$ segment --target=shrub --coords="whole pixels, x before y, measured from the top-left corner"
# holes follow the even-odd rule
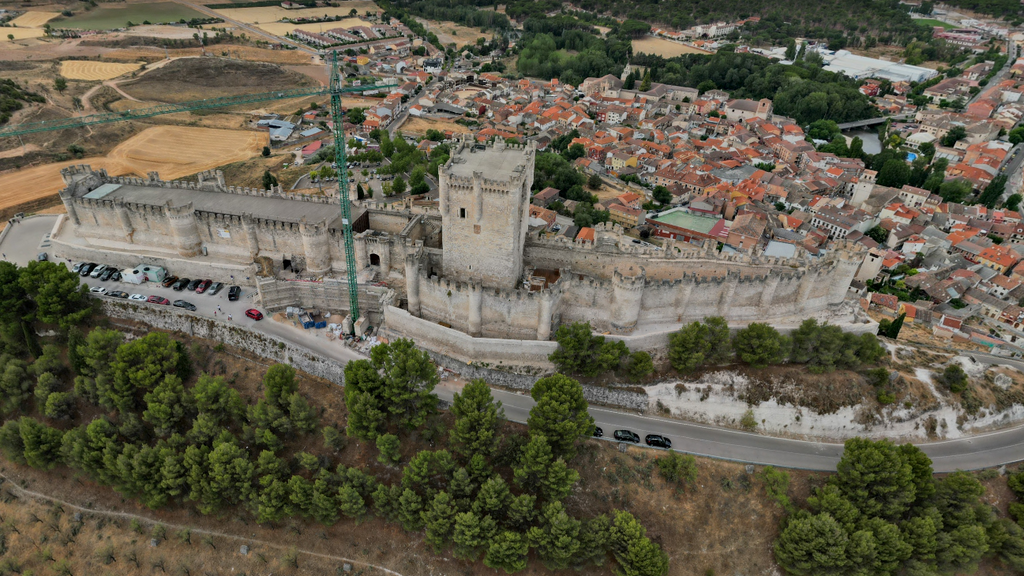
[[[756,429],[758,425],[758,422],[756,418],[752,409],[748,409],[743,415],[740,421],[740,424],[745,430],[752,431]]]
[[[676,452],[672,452],[667,455],[656,459],[657,466],[660,474],[666,481],[674,483],[692,483],[696,480],[698,473],[696,462],[694,456],[684,455]]]
[[[787,494],[790,482],[790,478],[787,472],[777,469],[772,466],[766,466],[761,474],[761,478],[764,483],[767,495],[785,510],[789,511],[792,506],[791,501]]]
[[[951,364],[945,368],[938,380],[947,387],[952,393],[961,393],[967,389],[968,381],[968,377],[960,365],[956,364]]]

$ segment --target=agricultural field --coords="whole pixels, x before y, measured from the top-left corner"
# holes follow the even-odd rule
[[[367,26],[371,24],[364,20],[357,18],[347,18],[342,20],[333,22],[294,24],[285,22],[260,22],[253,25],[271,34],[278,36],[284,36],[298,28],[303,31],[320,33],[335,28],[345,28],[357,26]]]
[[[61,68],[60,75],[71,80],[99,81],[111,79],[134,71],[140,68],[141,64],[119,63],[96,61],[83,61],[67,60],[61,62]]]
[[[106,156],[94,157],[47,164],[0,174],[0,189],[5,191],[0,198],[0,210],[38,200],[56,194],[64,185],[59,170],[71,165],[89,164],[95,169],[105,168],[111,175],[135,174],[143,177],[150,171],[158,171],[163,179],[175,179],[226,164],[243,160],[259,155],[269,136],[262,132],[171,126],[158,126],[146,130],[120,144]]]
[[[292,19],[331,16],[348,16],[353,8],[361,15],[367,11],[378,12],[379,8],[372,2],[362,1],[338,2],[338,6],[326,6],[321,8],[285,9],[279,6],[217,9],[215,11],[230,19],[252,24],[260,24],[278,22],[285,18]],[[346,20],[335,23],[323,23],[327,25],[343,25]]]
[[[643,53],[657,55],[666,58],[670,58],[686,54],[708,54],[708,52],[694,47],[666,39],[648,36],[641,39],[632,41],[632,46],[634,53]]]
[[[471,44],[475,44],[478,38],[483,37],[489,40],[493,37],[493,33],[489,32],[484,32],[477,28],[463,26],[450,22],[440,22],[427,20],[420,18],[415,19],[425,26],[427,30],[434,33],[442,44],[446,45],[454,42],[458,48]]]
[[[11,27],[6,27],[0,30],[0,42],[6,42],[10,40],[9,36],[14,36],[13,40],[18,40],[41,37],[45,35],[43,27],[46,23],[60,15],[58,12],[29,11],[9,22]]]
[[[168,63],[120,86],[129,95],[142,101],[177,102],[295,88],[318,84],[306,75],[286,70],[276,65],[266,63],[241,61],[217,58],[183,58]]]
[[[457,134],[468,134],[472,132],[469,127],[449,121],[410,117],[401,125],[400,131],[404,134],[413,134],[420,135],[425,134],[427,130],[433,129],[441,131],[452,131]]]
[[[175,2],[147,2],[145,3],[121,4],[116,5],[102,4],[95,9],[53,22],[53,27],[92,30],[107,30],[125,27],[129,21],[135,24],[142,24],[145,20],[155,24],[162,23],[177,22],[181,19],[205,18],[206,15]]]

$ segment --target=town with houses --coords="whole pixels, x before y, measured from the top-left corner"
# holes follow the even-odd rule
[[[365,112],[365,122],[345,129],[366,143],[370,132],[409,117],[458,123],[467,130],[439,130],[449,142],[471,135],[477,141],[532,141],[541,153],[555,140],[568,135],[586,151],[572,165],[586,176],[597,176],[605,187],[622,192],[602,198],[592,207],[647,246],[670,240],[702,244],[711,240],[725,253],[760,253],[787,258],[799,252],[821,258],[840,240],[863,246],[864,259],[850,288],[876,319],[899,317],[929,327],[937,337],[979,344],[1004,355],[1024,353],[1024,218],[1019,211],[946,201],[939,195],[908,184],[896,189],[876,183],[877,173],[860,160],[817,151],[804,126],[773,112],[772,101],[734,99],[726,92],[653,83],[647,91],[624,89],[627,73],[643,74],[643,67],[627,66],[621,77],[588,78],[578,86],[532,79],[509,80],[496,73],[475,73],[473,69],[490,60],[466,52],[447,62],[444,54],[396,21],[386,25],[326,29],[322,34],[296,30],[291,36],[318,48],[339,50],[361,74],[398,78],[398,86]],[[968,182],[974,199],[1000,174],[1010,177],[1002,200],[1021,189],[1018,148],[1006,136],[1024,117],[1024,58],[1012,60],[1000,71],[991,60],[965,68],[960,75],[930,85],[915,99],[910,84],[931,79],[936,71],[814,47],[832,68],[863,79],[860,90],[872,98],[885,122],[866,125],[917,156],[923,149],[948,162],[944,179]],[[530,225],[578,243],[593,243],[596,230],[571,223],[579,202],[566,198],[566,191],[548,187],[533,194]],[[1016,43],[1007,40],[1007,29],[967,21],[961,29],[935,29],[944,39],[981,54],[994,39],[1016,54]],[[653,28],[651,34],[714,53],[726,36],[747,21],[698,26],[681,32]],[[435,192],[415,198],[383,198],[379,202],[428,207],[437,203]],[[303,133],[307,159],[324,146],[315,130]],[[671,195],[668,203],[655,202],[653,192],[663,187]],[[739,47],[782,59],[782,49],[766,51]],[[420,145],[427,152],[441,142],[424,141]],[[318,114],[311,111],[304,120],[314,123]],[[960,137],[952,143],[946,137],[952,130]],[[289,124],[283,138],[300,128]]]

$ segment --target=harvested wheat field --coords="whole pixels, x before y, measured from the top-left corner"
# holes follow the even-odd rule
[[[174,179],[229,163],[243,160],[259,154],[268,143],[268,134],[261,132],[173,126],[160,126],[146,130],[113,149],[107,158],[124,162],[137,174],[144,175],[150,171],[158,171],[164,179]]]
[[[112,175],[134,174],[144,176],[151,171],[158,171],[162,179],[175,179],[259,155],[268,140],[268,135],[260,132],[174,126],[158,126],[146,130],[120,144],[105,157],[93,157],[38,166],[0,174],[0,209],[31,202],[54,194],[65,186],[59,171],[70,165],[87,164],[96,169],[105,169]]]
[[[419,118],[410,117],[407,121],[403,123],[400,129],[401,133],[418,134],[425,134],[427,130],[451,131],[457,134],[467,134],[472,132],[469,128],[463,125],[448,121]]]
[[[42,37],[46,34],[43,25],[61,14],[55,12],[29,11],[10,22],[10,27],[5,27],[0,35],[0,41],[6,42],[10,40],[8,36],[13,35],[15,40],[19,40]]]
[[[12,27],[27,28],[42,28],[46,23],[60,15],[58,12],[29,11],[10,22]]]
[[[73,80],[99,81],[111,79],[134,71],[140,68],[141,64],[118,63],[95,61],[82,61],[68,60],[61,62],[61,76]]]
[[[710,54],[710,52],[688,45],[662,38],[648,37],[632,41],[633,53],[643,53],[657,55],[666,58],[676,57],[685,54]]]

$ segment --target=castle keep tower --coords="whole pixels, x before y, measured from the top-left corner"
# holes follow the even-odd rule
[[[444,276],[451,278],[477,280],[485,287],[512,288],[517,285],[523,271],[523,252],[528,223],[530,191],[533,181],[535,150],[532,142],[525,145],[507,145],[500,139],[484,148],[463,141],[453,153],[450,161],[439,169],[439,189],[442,220]]]

